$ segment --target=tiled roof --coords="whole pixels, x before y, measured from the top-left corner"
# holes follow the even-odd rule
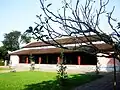
[[[31,49],[18,51],[11,53],[13,55],[25,55],[28,54],[26,55],[35,54],[49,54],[60,53],[62,49],[60,48],[47,48],[45,49]],[[63,51],[66,52],[72,52],[74,51],[68,50]]]
[[[28,54],[26,55],[35,54],[49,54],[60,53],[61,52],[61,48],[43,48],[41,49],[30,49],[26,50],[22,49],[24,50],[19,50],[11,53],[11,54],[18,55],[23,55]],[[108,51],[112,50],[112,46],[111,46],[107,44],[94,44],[98,49],[103,51],[107,51],[110,50]],[[79,52],[77,51],[73,50],[75,51],[71,50],[64,50],[65,53],[74,52]]]
[[[56,41],[61,44],[64,45],[65,44],[69,44],[82,43],[87,42],[89,41],[85,38],[87,37],[80,36],[82,37],[76,37],[78,38],[74,37],[76,38],[71,37],[71,38],[57,39]],[[32,42],[34,43],[29,43],[29,44],[23,47],[24,48],[38,47],[46,46],[50,46],[49,45],[43,42]],[[95,35],[90,35],[92,36],[87,36],[88,39],[93,42],[98,41],[102,41]],[[56,44],[55,42],[51,41],[49,42]]]
[[[50,54],[59,53],[61,52],[61,48],[49,47],[50,45],[47,44],[43,42],[33,42],[31,43],[30,43],[27,45],[22,48],[24,49],[17,50],[10,53],[10,54],[19,55],[23,55],[28,54],[26,55],[33,54]],[[86,39],[86,37],[84,37],[72,38],[74,37],[69,38],[57,39],[56,41],[63,45],[72,44],[82,43],[89,42],[88,40],[89,38],[89,40],[93,42],[100,41],[102,41],[97,37],[99,36],[93,35],[89,36],[87,36],[88,39]],[[108,44],[102,43],[96,43],[98,44],[94,43],[94,46],[98,48],[99,50],[104,51],[110,51],[112,50],[112,46]],[[78,52],[78,48],[76,51],[74,50],[64,50],[65,53],[71,52]],[[56,44],[55,42],[51,41],[49,42]],[[71,48],[72,47],[73,49],[73,46],[69,47]],[[79,49],[80,51],[80,48]]]

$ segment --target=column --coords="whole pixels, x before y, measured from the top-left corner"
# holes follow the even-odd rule
[[[7,66],[7,61],[9,60],[5,60],[4,62],[4,66]]]
[[[26,57],[26,64],[28,64],[28,57]]]
[[[46,64],[48,64],[48,54],[46,57]]]
[[[82,57],[78,56],[78,65],[82,64],[81,63],[81,58]]]
[[[60,57],[57,57],[57,64],[60,64]]]
[[[19,64],[20,62],[20,55],[19,57]]]
[[[41,64],[41,57],[39,57],[39,64]]]

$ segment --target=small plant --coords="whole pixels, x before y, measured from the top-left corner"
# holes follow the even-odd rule
[[[30,70],[33,71],[35,70],[35,63],[32,55],[30,55],[30,58],[29,56],[31,64],[30,65]]]
[[[0,66],[4,66],[4,62],[1,58],[0,61]]]
[[[100,64],[99,60],[97,60],[96,69],[96,74],[98,75],[100,71]]]
[[[66,65],[65,67],[64,55],[62,50],[60,57],[60,63],[56,66],[58,66],[57,75],[56,77],[60,87],[63,87],[61,86],[65,85],[65,81],[67,80],[68,76],[66,71],[67,67]]]

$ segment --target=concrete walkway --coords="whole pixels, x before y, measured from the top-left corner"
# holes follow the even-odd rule
[[[92,83],[87,83],[74,89],[75,90],[114,90],[113,87],[113,72],[111,73],[106,74],[103,78],[99,79],[96,80],[91,82]],[[120,72],[118,73],[117,71],[117,83],[116,90],[120,90]]]

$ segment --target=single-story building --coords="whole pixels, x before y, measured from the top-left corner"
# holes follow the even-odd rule
[[[94,71],[96,70],[96,66],[99,66],[99,70],[102,71],[113,71],[113,61],[112,57],[98,56],[95,53],[93,54],[94,49],[93,52],[91,49],[89,53],[85,52],[80,49],[75,50],[73,49],[70,50],[66,49],[63,50],[63,49],[55,47],[40,41],[36,41],[38,42],[33,42],[29,43],[23,47],[23,48],[9,53],[10,57],[10,61],[12,66],[16,66],[18,68],[25,68],[29,69],[31,61],[30,60],[30,56],[32,56],[35,63],[35,67],[39,69],[40,70],[49,70],[54,71],[58,68],[57,67],[56,65],[60,63],[60,60],[61,52],[63,52],[64,60],[65,64],[66,62],[67,70],[72,71],[76,71],[85,72]],[[83,47],[88,45],[85,44],[89,41],[84,37],[78,37],[78,39],[71,37],[73,38],[67,38],[57,39],[56,41],[65,46],[66,47],[79,47],[79,44],[82,44],[83,46]],[[95,47],[102,51],[106,53],[106,52],[108,53],[112,51],[112,46],[109,45],[104,43],[104,42],[97,39],[93,36],[88,37],[93,43]],[[116,59],[116,66],[118,72],[120,69],[120,64],[119,60]]]

